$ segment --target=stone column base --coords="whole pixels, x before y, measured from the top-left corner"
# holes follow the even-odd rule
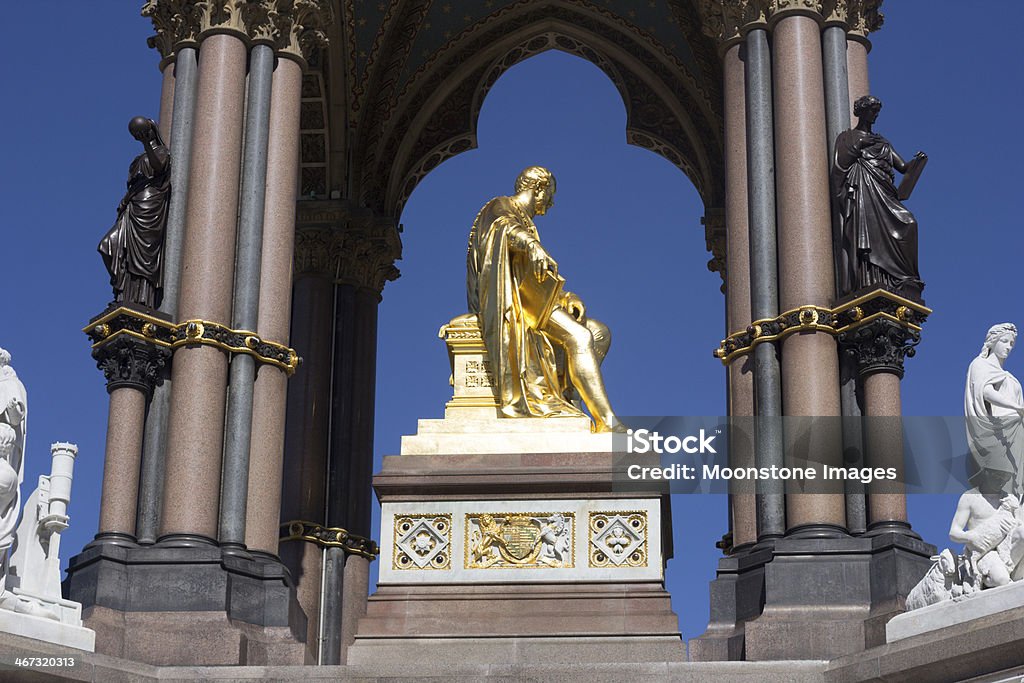
[[[275,557],[226,555],[216,546],[170,547],[153,546],[131,547],[95,543],[69,561],[68,577],[63,584],[65,594],[82,603],[84,624],[96,632],[96,652],[157,665],[274,665],[297,664],[313,661],[306,647],[306,618],[297,602],[289,573]]]
[[[830,538],[785,538],[774,541],[774,547],[722,560],[711,590],[711,622],[705,634],[690,642],[690,658],[695,661],[828,659],[856,653],[885,643],[885,623],[904,610],[906,596],[930,567],[935,548],[908,533],[887,532],[869,536]],[[762,558],[751,557],[760,551]]]

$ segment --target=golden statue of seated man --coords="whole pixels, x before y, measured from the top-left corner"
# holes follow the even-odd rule
[[[582,416],[582,412],[572,403],[573,390],[578,391],[591,414],[596,431],[618,431],[623,429],[608,400],[600,368],[611,342],[609,327],[586,315],[582,301],[574,294],[562,291],[563,280],[558,274],[556,261],[543,249],[533,217],[545,214],[553,204],[555,181],[549,170],[536,166],[525,169],[515,181],[515,195],[494,198],[481,209],[470,232],[467,262],[467,297],[470,312],[477,315],[502,414],[512,417]]]

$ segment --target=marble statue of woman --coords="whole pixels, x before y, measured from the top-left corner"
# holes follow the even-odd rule
[[[0,433],[0,594],[3,593],[7,554],[14,542],[21,508],[20,489],[24,474],[24,452],[26,428],[27,400],[25,388],[10,365],[11,355],[0,347],[0,423],[4,428]]]
[[[1011,322],[992,326],[987,334],[981,353],[969,365],[965,391],[965,410],[968,440],[973,460],[974,470],[993,469],[1015,472],[1014,478],[1007,484],[1007,492],[1020,496],[1024,491],[1024,396],[1020,382],[1003,366],[1015,345],[1018,330]]]

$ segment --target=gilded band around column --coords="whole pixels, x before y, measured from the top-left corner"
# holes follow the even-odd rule
[[[794,308],[772,319],[755,320],[746,330],[729,335],[714,352],[714,356],[727,364],[737,357],[751,352],[758,344],[782,339],[797,332],[818,331],[837,336],[878,320],[887,320],[912,332],[919,333],[923,324],[932,310],[922,305],[879,288],[832,308],[810,305]]]
[[[260,363],[272,365],[285,371],[289,377],[293,374],[300,361],[294,349],[278,343],[262,339],[253,331],[235,330],[218,323],[199,319],[187,320],[177,324],[128,308],[120,307],[94,321],[83,330],[93,343],[94,350],[119,337],[128,336],[163,347],[174,348],[191,344],[205,344],[233,353],[239,353],[252,356]]]

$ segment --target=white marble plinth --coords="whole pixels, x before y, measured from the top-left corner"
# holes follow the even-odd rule
[[[459,409],[447,409],[445,419],[422,419],[418,421],[417,435],[401,437],[401,455],[481,454],[536,453],[605,453],[614,451],[614,436],[610,433],[591,433],[591,420],[586,417],[514,418],[498,417],[496,409]]]
[[[443,500],[418,502],[383,503],[381,515],[381,559],[379,584],[536,583],[662,581],[664,562],[662,550],[661,503],[658,497],[650,498],[500,500],[460,501]],[[535,547],[537,558],[519,565],[502,557],[496,543],[483,558],[474,553],[486,524],[485,515],[493,519],[495,536],[507,540],[512,551],[529,557],[528,549]]]
[[[95,631],[81,626],[81,604],[63,599],[41,598],[14,591],[25,597],[31,597],[45,604],[46,608],[58,615],[64,622],[54,619],[15,612],[8,609],[0,609],[0,632],[3,632],[91,652],[95,651]]]
[[[964,623],[993,614],[1024,606],[1024,582],[1015,582],[1005,586],[984,590],[967,598],[955,601],[949,600],[898,615],[889,621],[886,626],[886,639],[888,643],[935,630]]]

